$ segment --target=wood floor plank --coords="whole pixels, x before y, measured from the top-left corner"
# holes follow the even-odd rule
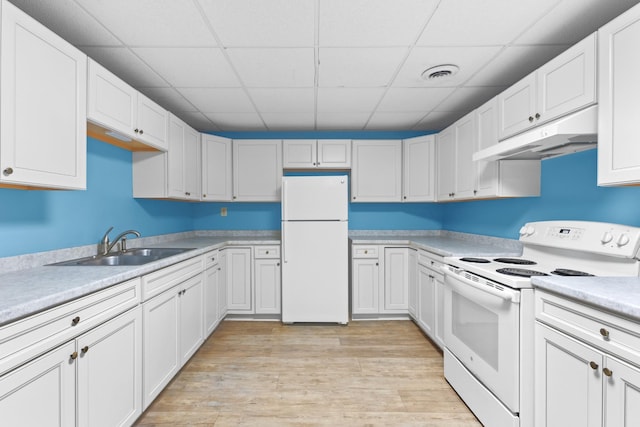
[[[442,354],[411,321],[366,321],[352,322],[347,325],[285,325],[275,322],[254,322],[224,321],[137,422],[138,426],[176,426],[185,425],[208,426],[394,426],[476,427],[481,425],[443,378]]]

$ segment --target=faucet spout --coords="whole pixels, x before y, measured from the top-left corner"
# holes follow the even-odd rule
[[[138,231],[134,230],[127,230],[121,233],[111,242],[109,241],[108,234],[113,228],[112,226],[105,234],[98,245],[98,255],[107,255],[120,240],[123,244],[122,251],[126,250],[126,236],[130,234],[134,235],[137,237],[141,237],[141,235]]]

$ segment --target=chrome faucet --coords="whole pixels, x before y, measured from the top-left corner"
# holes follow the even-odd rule
[[[126,235],[132,234],[138,237],[141,237],[141,235],[138,231],[134,230],[128,230],[120,233],[111,243],[108,235],[112,230],[113,226],[107,230],[98,244],[98,255],[107,255],[116,244],[121,240],[121,251],[126,251]]]

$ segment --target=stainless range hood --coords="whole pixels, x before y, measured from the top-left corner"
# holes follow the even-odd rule
[[[494,160],[526,160],[543,159],[595,148],[597,141],[597,105],[595,105],[509,138],[483,150],[476,152],[473,156],[474,161],[483,160],[487,161]]]

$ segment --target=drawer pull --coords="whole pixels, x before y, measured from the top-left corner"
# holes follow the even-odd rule
[[[78,316],[77,316],[71,320],[73,321],[71,322],[72,326],[76,326],[80,321],[80,317]]]
[[[89,348],[88,346],[84,346],[81,350],[82,354],[86,354],[88,352]]]
[[[215,262],[215,257],[212,257],[211,260],[213,262]]]
[[[269,250],[265,250],[267,251],[264,253],[269,254]]]
[[[612,371],[608,368],[603,368],[603,372],[606,376],[611,377],[612,375]]]
[[[74,351],[70,356],[71,359],[74,360],[78,357],[78,355],[77,351]]]
[[[368,254],[368,250],[365,250],[364,253],[367,254]]]
[[[599,331],[602,336],[603,337],[608,339],[609,337],[609,331],[604,328],[601,328],[600,331]]]
[[[594,370],[597,370],[599,366],[596,362],[592,361],[589,363],[590,367]]]

